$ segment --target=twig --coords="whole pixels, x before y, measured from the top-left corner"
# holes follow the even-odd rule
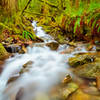
[[[46,1],[45,3],[50,6],[58,9],[58,7]],[[43,0],[39,0],[41,2],[45,2]]]
[[[32,0],[29,0],[22,12],[23,15],[24,12],[25,11]]]
[[[26,13],[37,15],[41,16],[45,16],[46,15],[39,13],[35,12],[23,11]],[[49,16],[46,17],[53,17],[49,15]]]

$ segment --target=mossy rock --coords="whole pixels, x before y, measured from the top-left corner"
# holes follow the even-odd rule
[[[71,95],[69,97],[67,100],[100,100],[100,95],[98,96],[94,95],[90,95],[84,92],[80,89],[79,89]]]
[[[89,63],[82,65],[81,66],[76,68],[75,70],[74,68],[74,73],[81,77],[91,79],[96,79],[97,76],[100,76],[100,62],[92,62],[94,63]]]
[[[70,94],[71,95],[73,93],[79,88],[78,85],[72,82],[73,83],[68,83],[66,88],[62,91],[62,94],[63,100],[67,100]]]
[[[100,54],[98,53],[85,53],[87,54],[77,55],[74,57],[69,59],[69,66],[70,64],[73,68],[73,72],[80,77],[91,79],[96,79],[97,76],[100,76]]]
[[[86,64],[87,63],[93,62],[95,59],[96,58],[95,55],[90,55],[87,53],[88,54],[77,55],[74,57],[70,58],[68,62],[71,67],[75,67]]]
[[[0,60],[2,60],[6,59],[9,55],[8,53],[2,44],[0,42]]]

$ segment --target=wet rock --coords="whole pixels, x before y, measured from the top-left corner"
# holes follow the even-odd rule
[[[69,63],[70,66],[75,67],[86,64],[86,63],[90,63],[94,61],[96,57],[94,55],[90,55],[87,53],[88,54],[77,55],[74,57],[70,58],[68,63]]]
[[[63,99],[66,100],[70,94],[74,93],[78,88],[78,85],[74,83],[69,83],[65,89],[63,90],[62,95]]]
[[[28,62],[22,66],[24,67],[22,68],[26,68],[26,67],[33,64],[33,63],[34,62],[30,61]]]
[[[44,40],[39,37],[36,37],[36,42],[44,42]]]
[[[24,94],[24,88],[20,88],[16,96],[16,99],[14,100],[21,100],[21,99]]]
[[[20,50],[18,52],[19,54],[23,54],[27,52],[27,48],[23,45],[22,45]]]
[[[66,75],[66,76],[63,81],[64,85],[65,84],[71,81],[72,79],[70,75]]]
[[[74,73],[81,77],[91,79],[96,79],[96,77],[100,75],[100,57],[99,53],[85,53],[87,54],[77,55],[74,57],[69,59],[69,66],[70,64],[73,68],[74,66],[73,71]]]
[[[87,94],[96,96],[100,96],[100,91],[94,86],[84,86],[80,88],[83,92]]]
[[[55,42],[49,42],[51,43],[47,43],[46,46],[50,47],[51,50],[57,50],[59,46],[59,43]]]
[[[8,53],[2,44],[0,42],[0,60],[3,60],[9,57],[9,54]]]
[[[95,62],[97,63],[89,63],[82,65],[81,66],[76,68],[75,70],[74,68],[74,73],[81,77],[91,79],[96,79],[97,76],[100,75],[100,62]]]
[[[71,95],[69,96],[68,100],[100,100],[100,96],[95,96],[87,94],[83,92],[79,89]]]
[[[4,62],[2,61],[0,61],[0,74],[2,72],[3,68],[3,66]]]
[[[32,66],[33,62],[31,61],[27,62],[27,63],[23,65],[23,67],[20,72],[20,74],[23,74],[24,72],[28,72],[29,70]]]
[[[13,82],[19,78],[19,75],[15,76],[14,76],[9,79],[7,83],[9,84],[9,83]]]
[[[13,44],[7,45],[5,44],[4,46],[6,50],[10,53],[16,53],[20,51],[21,49],[21,45]]]

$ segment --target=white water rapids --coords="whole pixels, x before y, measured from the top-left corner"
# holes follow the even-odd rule
[[[73,54],[80,52],[86,52],[86,50],[84,48],[80,51],[76,51],[71,54],[65,55],[59,54],[59,52],[63,47],[61,44],[58,51],[54,51],[50,50],[50,48],[45,46],[41,47],[35,47],[37,46],[32,47],[28,47],[27,53],[23,54],[17,54],[13,57],[8,59],[5,64],[5,68],[1,74],[0,77],[0,100],[33,100],[34,97],[36,100],[37,100],[36,97],[39,93],[47,93],[51,87],[57,84],[63,79],[66,74],[71,74],[68,69],[69,66],[68,66],[66,62],[69,57],[73,56]],[[44,43],[46,43],[50,42],[55,41],[50,35],[45,34],[45,33],[42,29],[42,27],[37,27],[35,20],[33,23],[34,29],[34,30],[36,33],[36,35],[43,39],[44,39]],[[13,76],[15,75],[19,75],[20,70],[21,70],[23,65],[27,63],[28,61],[32,61],[33,63],[28,72],[23,73],[17,80],[9,84],[7,84],[8,80]],[[20,89],[24,89],[24,92],[20,99],[16,99],[16,95]],[[43,98],[38,99],[41,100],[43,100]]]

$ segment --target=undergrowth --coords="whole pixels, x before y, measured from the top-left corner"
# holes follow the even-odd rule
[[[17,5],[17,7],[13,14],[12,12],[11,15],[13,16],[7,17],[2,14],[4,16],[0,16],[0,18],[3,20],[0,20],[0,26],[4,27],[2,29],[8,28],[13,34],[18,34],[23,35],[24,33],[24,38],[29,39],[28,37],[29,37],[34,40],[36,36],[35,35],[32,29],[32,28],[31,24],[32,20],[36,20],[40,23],[37,24],[40,25],[45,29],[47,33],[52,34],[59,38],[59,37],[61,38],[63,36],[67,37],[72,40],[72,39],[79,40],[91,41],[91,40],[95,41],[96,40],[100,41],[100,4],[100,0],[18,0]],[[0,9],[1,10],[0,12],[2,12],[2,9]]]

